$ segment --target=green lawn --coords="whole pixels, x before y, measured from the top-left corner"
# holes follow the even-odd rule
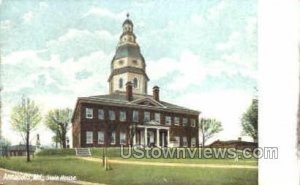
[[[79,180],[111,184],[128,184],[132,185],[139,184],[170,184],[174,185],[185,184],[216,185],[257,185],[257,176],[258,172],[257,169],[224,169],[202,168],[172,167],[149,166],[112,164],[112,170],[108,171],[104,171],[102,165],[98,162],[87,161],[79,159],[73,156],[37,156],[29,163],[25,162],[25,157],[13,157],[9,159],[0,159],[0,167],[13,170],[42,174],[53,175],[76,175]],[[186,163],[190,159],[184,159]],[[220,163],[224,163],[224,161],[219,161]]]

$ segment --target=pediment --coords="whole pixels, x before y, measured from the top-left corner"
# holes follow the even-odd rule
[[[135,104],[147,106],[158,107],[166,107],[160,103],[159,102],[154,100],[150,98],[140,98],[142,99],[138,99],[131,102],[131,103],[135,103]]]

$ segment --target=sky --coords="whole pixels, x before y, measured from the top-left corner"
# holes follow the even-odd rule
[[[110,64],[122,31],[122,24],[128,12],[134,25],[134,30],[143,55],[146,61],[146,71],[150,79],[148,86],[149,93],[154,85],[160,86],[161,100],[201,111],[201,117],[213,117],[222,122],[224,130],[213,138],[223,140],[236,139],[242,135],[241,117],[251,103],[252,99],[256,95],[257,79],[257,1],[247,0],[207,0],[195,1],[171,0],[99,1],[79,1],[71,0],[33,1],[1,0],[0,5],[0,44],[2,64],[2,83],[4,88],[2,92],[3,109],[2,114],[3,118],[2,123],[3,136],[15,144],[20,143],[21,139],[18,133],[12,130],[10,124],[10,112],[13,106],[21,102],[22,95],[29,97],[35,101],[39,106],[43,115],[52,108],[74,108],[77,97],[107,94],[109,89],[107,80],[110,73]],[[52,133],[44,126],[44,119],[34,132],[33,137],[38,132],[41,136],[41,145],[50,145]],[[248,136],[242,139],[249,140]]]

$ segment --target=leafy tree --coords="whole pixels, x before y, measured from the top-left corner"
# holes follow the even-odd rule
[[[211,138],[216,134],[223,130],[221,122],[216,120],[217,119],[209,118],[202,118],[199,126],[201,131],[202,139],[202,146],[204,147],[207,140]]]
[[[243,115],[241,121],[242,126],[243,130],[243,133],[251,137],[252,137],[255,142],[258,140],[258,100],[253,98],[252,103],[245,113]]]
[[[30,135],[31,131],[35,128],[42,119],[39,108],[35,103],[34,101],[23,97],[21,103],[16,105],[12,110],[11,115],[11,124],[13,129],[21,133],[21,136],[25,139],[27,155],[27,162],[31,161],[30,160],[30,152],[29,143]]]
[[[8,149],[10,145],[11,147],[11,143],[7,140],[5,138],[1,138],[0,141],[0,147],[1,153],[0,153],[3,157],[4,156],[8,157]]]
[[[66,108],[64,109],[58,109],[50,110],[46,116],[46,125],[49,129],[55,133],[55,135],[54,140],[60,142],[61,146],[64,148],[66,148],[66,142],[67,138],[66,135],[69,128],[69,124],[71,120],[72,109]]]

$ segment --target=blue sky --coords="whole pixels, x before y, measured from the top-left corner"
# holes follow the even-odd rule
[[[134,31],[146,61],[148,75],[150,79],[148,93],[155,84],[161,87],[161,99],[202,111],[204,116],[215,117],[223,123],[224,131],[217,136],[221,139],[235,139],[241,134],[240,119],[242,113],[246,110],[255,94],[254,88],[257,84],[257,37],[256,22],[257,9],[256,1],[244,0],[217,0],[185,1],[181,0],[169,1],[146,1],[142,0],[130,1],[77,1],[73,0],[31,1],[2,0],[0,7],[0,32],[1,56],[3,64],[3,73],[2,77],[4,89],[2,96],[4,105],[3,116],[3,123],[4,135],[18,144],[20,138],[11,135],[18,135],[10,129],[9,118],[11,107],[20,101],[22,94],[36,100],[45,114],[50,108],[67,107],[73,108],[77,97],[109,93],[107,80],[110,73],[110,65],[121,31],[121,26],[128,11],[134,24]],[[46,144],[50,143],[50,133],[42,125],[36,131],[45,135],[40,139]]]

